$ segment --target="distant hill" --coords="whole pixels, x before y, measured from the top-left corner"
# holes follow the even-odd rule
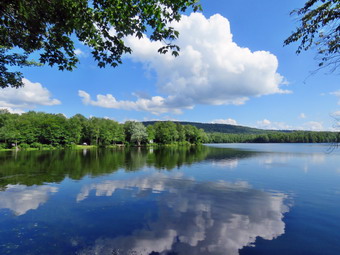
[[[225,124],[204,123],[193,122],[173,121],[175,123],[179,123],[183,125],[190,125],[194,126],[198,128],[202,128],[205,132],[209,133],[216,132],[224,133],[241,134],[262,134],[267,133],[273,131],[267,130],[259,129],[242,126],[233,125]],[[146,121],[142,123],[147,126],[152,125],[158,121]]]

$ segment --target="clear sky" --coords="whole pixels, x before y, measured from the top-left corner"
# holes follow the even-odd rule
[[[158,55],[157,50],[162,44],[151,42],[146,36],[141,40],[131,37],[126,39],[126,43],[134,48],[133,54],[124,57],[123,64],[116,68],[108,67],[104,69],[97,67],[90,54],[90,49],[79,43],[75,46],[81,62],[74,72],[60,71],[55,68],[45,67],[23,68],[25,88],[16,89],[9,88],[0,90],[0,108],[6,108],[13,112],[23,112],[31,110],[53,113],[62,113],[69,117],[81,112],[84,116],[106,117],[122,122],[129,120],[175,120],[214,123],[222,123],[242,125],[261,128],[280,129],[331,130],[335,123],[333,116],[340,115],[340,97],[339,76],[335,74],[327,74],[322,70],[311,76],[310,72],[316,69],[315,51],[305,52],[298,56],[294,53],[298,44],[283,47],[283,41],[287,38],[297,25],[295,18],[289,15],[290,11],[303,5],[305,1],[301,0],[288,1],[276,0],[202,0],[203,12],[194,14],[186,13],[178,24],[173,24],[180,32],[180,37],[177,43],[181,48],[180,57],[174,58],[169,55]]]

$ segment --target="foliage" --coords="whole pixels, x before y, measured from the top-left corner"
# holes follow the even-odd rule
[[[146,127],[147,135],[148,137],[147,138],[150,143],[152,143],[155,138],[155,130],[153,126],[151,125],[150,125]]]
[[[193,144],[199,144],[203,142],[205,135],[204,131],[188,125],[184,126],[170,122],[161,122],[157,125],[145,127],[142,123],[133,121],[128,121],[122,124],[110,119],[92,117],[88,119],[81,114],[77,114],[71,118],[67,118],[61,114],[52,114],[30,111],[21,115],[9,113],[7,110],[0,110],[0,145],[5,148],[19,147],[20,149],[35,148],[39,150],[64,147],[67,148],[75,148],[77,144],[82,144],[100,146],[114,146],[118,144],[124,144],[139,145],[146,144],[151,141],[163,144],[183,144],[186,142]],[[177,130],[182,130],[183,134],[181,140]],[[185,133],[184,130],[191,130],[190,136]]]
[[[178,121],[180,122],[175,122],[183,126],[189,125],[194,126],[199,129],[203,129],[206,132],[210,132],[208,133],[214,132],[229,133],[233,133],[233,134],[237,133],[248,134],[261,134],[266,132],[265,130],[247,127],[227,124],[204,123],[194,122],[190,122]],[[156,121],[147,121],[142,123],[147,126],[151,125],[155,125]],[[178,130],[178,131],[180,136],[182,135],[179,133],[183,131]]]
[[[215,133],[208,133],[209,141],[211,143],[327,143],[340,142],[339,138],[340,138],[336,132],[323,132],[301,131],[295,131],[293,132],[274,132],[263,134],[237,134]]]
[[[322,143],[339,142],[340,136],[335,132],[288,131],[284,132],[276,131],[267,131],[263,130],[262,133],[233,133],[207,132],[192,125],[185,125],[168,121],[156,122],[152,125],[145,126],[142,122],[128,121],[122,124],[110,119],[92,117],[88,119],[79,114],[67,119],[63,114],[51,114],[40,112],[28,112],[20,115],[16,114],[12,114],[7,111],[0,111],[0,148],[10,148],[17,147],[21,149],[35,148],[40,150],[58,148],[75,148],[77,144],[83,144],[107,147],[114,146],[118,144],[145,145],[150,142],[162,145],[186,145],[206,143],[227,143],[248,142],[265,143],[269,142],[274,143]]]
[[[138,122],[130,122],[129,128],[130,138],[130,142],[137,143],[138,146],[142,145],[141,144],[141,142],[146,141],[148,137],[148,134],[146,128],[142,123]]]
[[[53,153],[46,151],[41,151],[34,153],[26,153],[28,152],[17,153],[15,158],[5,152],[0,154],[1,169],[0,176],[0,189],[9,184],[42,185],[47,182],[60,182],[66,178],[70,178],[76,180],[83,178],[85,176],[100,176],[118,171],[122,169],[126,171],[136,171],[145,166],[152,167],[161,170],[169,170],[204,160],[208,155],[219,153],[220,150],[204,146],[190,146],[192,147],[169,148],[165,148],[150,150],[146,148],[128,148],[124,150],[117,149],[93,150],[88,150],[86,154],[79,150],[57,151]],[[230,155],[231,158],[236,155]]]
[[[161,41],[168,40],[167,45],[159,49],[159,53],[165,53],[170,50],[177,57],[179,48],[170,42],[178,37],[179,33],[167,24],[171,22],[180,20],[181,14],[190,8],[195,12],[201,8],[197,0],[95,0],[91,1],[85,0],[6,0],[0,2],[0,86],[5,87],[9,86],[16,87],[22,86],[22,73],[9,71],[7,66],[24,66],[38,64],[56,65],[61,70],[72,70],[76,67],[78,60],[75,50],[75,41],[79,41],[90,48],[93,57],[98,63],[99,68],[108,65],[115,67],[122,62],[122,54],[133,52],[131,48],[124,43],[124,37],[131,35],[140,38],[146,33],[150,34],[150,39],[154,41]],[[29,61],[30,53],[38,52],[40,56],[38,63]]]
[[[329,67],[331,71],[335,71],[340,65],[340,0],[308,0],[302,8],[294,10],[291,14],[298,16],[300,24],[292,34],[285,40],[284,44],[287,45],[300,40],[300,44],[296,52],[299,55],[302,51],[306,51],[313,47],[317,48],[319,67]]]

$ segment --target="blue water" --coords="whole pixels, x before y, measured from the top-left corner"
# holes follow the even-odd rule
[[[323,144],[221,144],[205,146],[199,149],[129,150],[26,152],[0,153],[0,254],[194,254],[236,255],[241,254],[340,254],[340,151],[330,151],[329,145]]]

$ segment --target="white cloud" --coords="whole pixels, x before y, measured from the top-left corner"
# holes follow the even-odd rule
[[[313,121],[309,121],[311,122],[304,123],[301,129],[300,127],[299,129],[314,131],[321,131],[325,130],[323,126],[323,123],[321,122]]]
[[[111,254],[119,251],[120,254],[148,254],[155,252],[166,255],[170,250],[177,254],[224,254],[237,255],[244,246],[252,246],[258,236],[267,240],[271,240],[283,234],[285,230],[285,224],[283,220],[284,214],[290,210],[285,204],[287,197],[283,192],[273,194],[251,188],[246,182],[230,183],[226,182],[214,183],[174,178],[170,178],[162,174],[154,174],[156,175],[127,180],[110,180],[100,183],[85,185],[76,200],[82,203],[94,191],[95,196],[111,196],[119,189],[129,190],[132,197],[142,194],[146,196],[151,193],[157,193],[152,197],[157,197],[157,218],[145,222],[146,227],[137,229],[129,235],[111,239],[98,238],[95,244],[84,249],[78,254]]]
[[[18,109],[14,109],[10,107],[1,107],[0,110],[6,110],[11,113],[16,114],[21,114],[25,112],[25,111]]]
[[[157,85],[160,93],[166,96],[156,96],[149,99],[138,98],[137,102],[127,101],[118,101],[111,95],[97,95],[98,101],[88,101],[93,105],[112,108],[149,111],[155,113],[163,113],[175,109],[176,113],[183,109],[191,109],[197,104],[215,105],[230,104],[238,105],[243,104],[251,97],[280,93],[288,93],[289,91],[280,89],[280,85],[285,84],[284,78],[277,72],[278,62],[276,56],[266,51],[257,51],[253,52],[249,49],[238,46],[232,39],[229,21],[225,18],[218,14],[207,19],[201,13],[194,13],[189,16],[183,15],[180,21],[170,24],[181,33],[176,43],[181,49],[180,56],[176,58],[169,54],[161,55],[156,51],[165,44],[158,42],[152,42],[145,35],[141,40],[134,36],[127,37],[125,41],[133,50],[133,54],[126,56],[134,61],[143,63],[146,69],[155,73],[157,77]]]
[[[303,113],[302,112],[299,116],[300,119],[305,119],[306,117],[307,116]]]
[[[29,187],[24,185],[7,185],[5,191],[0,192],[0,208],[6,208],[11,210],[17,215],[21,215],[25,214],[29,210],[33,210],[38,208],[39,206],[47,201],[51,193],[55,193],[58,191],[58,187],[46,186],[48,185],[38,186],[33,186]]]
[[[74,52],[77,56],[85,54],[78,48],[74,50]]]
[[[74,53],[79,57],[86,57],[89,55],[81,50],[81,49],[78,48],[74,50]]]
[[[112,94],[100,95],[96,95],[96,100],[92,100],[90,95],[86,92],[82,90],[78,90],[78,94],[82,99],[83,104],[97,106],[106,108],[121,109],[127,110],[146,111],[150,112],[154,114],[160,114],[170,112],[177,114],[181,113],[181,110],[178,108],[174,108],[167,106],[164,98],[159,96],[155,96],[150,98],[151,99],[145,98],[138,98],[136,102],[130,101],[118,101]]]
[[[332,95],[333,95],[337,96],[339,100],[338,103],[339,106],[340,104],[340,90],[337,91],[329,93]]]
[[[34,83],[24,78],[23,80],[24,86],[17,89],[8,87],[0,90],[0,108],[4,108],[8,109],[13,112],[20,112],[26,109],[32,109],[39,105],[44,105],[48,106],[60,104],[61,103],[59,100],[51,98],[51,94],[48,89],[44,88],[40,83]]]
[[[259,128],[263,129],[280,130],[285,130],[292,129],[292,127],[283,122],[273,122],[267,119],[262,119],[264,120],[258,121],[256,123],[256,127]]]
[[[225,124],[234,125],[238,125],[236,120],[229,118],[227,119],[217,119],[212,121],[212,123],[217,124]]]
[[[331,116],[336,117],[340,117],[340,111],[336,111],[332,113]]]
[[[325,129],[322,122],[312,121],[311,121],[304,123],[300,126],[292,126],[287,124],[283,122],[274,122],[267,119],[264,119],[264,120],[256,122],[256,126],[257,128],[275,130],[301,130],[316,131],[320,131],[325,130]]]
[[[222,160],[214,161],[213,160],[212,165],[224,168],[228,168],[233,169],[237,167],[238,165],[239,160],[237,159],[224,159]]]

